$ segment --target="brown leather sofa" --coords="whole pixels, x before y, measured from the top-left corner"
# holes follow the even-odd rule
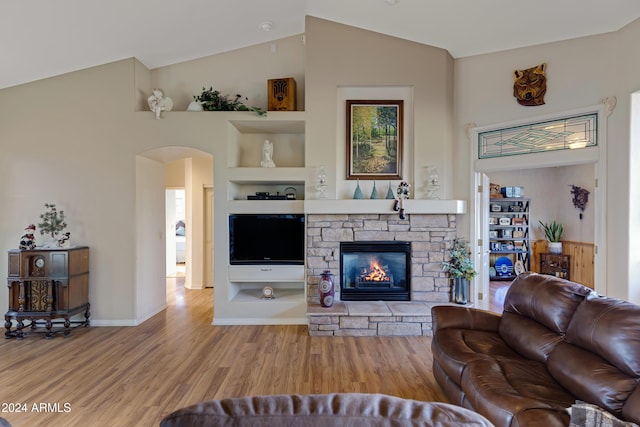
[[[218,426],[251,427],[404,427],[430,426],[435,427],[491,427],[492,425],[487,419],[470,410],[446,403],[436,402],[423,402],[380,394],[346,393],[329,394],[254,396],[206,401],[176,411],[163,418],[159,427],[203,427]]]
[[[625,301],[599,296],[586,286],[550,276],[524,272],[511,285],[506,296],[502,315],[462,306],[437,306],[432,309],[434,336],[432,342],[434,373],[436,379],[452,403],[477,411],[497,426],[568,426],[571,420],[567,409],[578,400],[595,405],[623,420],[640,423],[640,307]]]

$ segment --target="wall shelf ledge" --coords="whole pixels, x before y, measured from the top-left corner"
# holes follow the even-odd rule
[[[305,200],[304,207],[305,214],[394,214],[397,212],[393,210],[394,200],[385,199],[377,200],[364,200],[345,199],[341,200]],[[407,214],[463,214],[467,213],[467,204],[465,200],[428,200],[410,199],[405,201],[405,210]]]

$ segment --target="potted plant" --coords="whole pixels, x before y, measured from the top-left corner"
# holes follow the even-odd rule
[[[40,215],[41,222],[37,225],[40,229],[40,234],[49,236],[48,241],[43,244],[43,247],[48,248],[59,246],[59,241],[57,236],[67,227],[67,225],[64,211],[57,209],[55,204],[45,203],[46,212]],[[67,240],[69,233],[65,233]]]
[[[546,239],[548,240],[548,251],[551,253],[558,254],[562,253],[562,244],[561,239],[564,229],[562,224],[558,223],[554,220],[553,222],[549,223],[544,223],[540,220],[539,222],[544,231]]]
[[[202,106],[204,111],[252,111],[261,116],[267,115],[265,111],[258,107],[249,107],[244,104],[244,101],[249,101],[245,96],[243,101],[243,95],[237,94],[232,98],[228,95],[223,95],[220,91],[214,90],[211,86],[208,90],[203,87],[201,94],[194,96],[194,101]]]
[[[470,244],[464,239],[456,236],[447,252],[448,258],[442,263],[444,271],[450,275],[454,282],[453,291],[453,301],[459,304],[466,304],[468,301],[468,293],[469,281],[473,279],[477,274],[471,259]]]

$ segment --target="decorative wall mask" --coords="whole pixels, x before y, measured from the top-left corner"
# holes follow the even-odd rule
[[[589,191],[580,187],[574,185],[570,185],[572,188],[571,192],[573,195],[573,206],[580,210],[579,219],[582,220],[583,218],[583,213],[585,209],[588,202],[588,196],[590,193]]]
[[[545,105],[544,96],[546,92],[546,62],[535,67],[522,70],[514,70],[514,87],[513,94],[519,104],[525,106],[532,106]]]

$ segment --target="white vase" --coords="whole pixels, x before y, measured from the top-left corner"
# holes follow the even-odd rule
[[[561,254],[562,252],[562,242],[548,242],[548,249],[549,253],[557,254]]]
[[[193,100],[195,101],[191,101],[187,108],[187,111],[203,111],[203,107],[201,103],[197,101]]]

